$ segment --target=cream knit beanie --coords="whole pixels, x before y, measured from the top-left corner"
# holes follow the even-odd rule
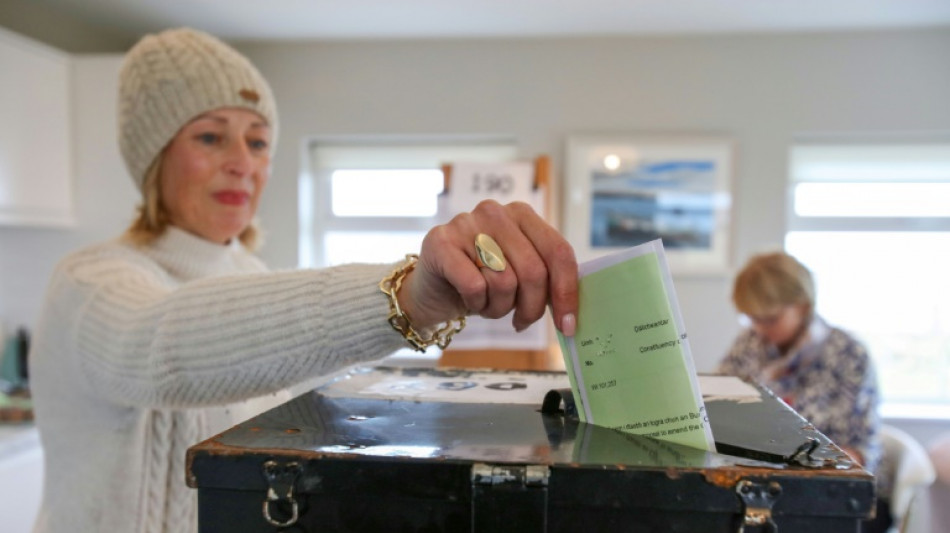
[[[126,55],[119,75],[119,146],[127,167],[137,187],[141,190],[147,169],[163,149],[185,124],[202,113],[223,107],[239,107],[256,111],[268,122],[272,131],[271,147],[277,143],[277,115],[275,102],[269,85],[247,58],[215,37],[192,29],[181,28],[144,36]]]

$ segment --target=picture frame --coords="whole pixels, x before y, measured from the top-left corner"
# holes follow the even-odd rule
[[[566,150],[566,188],[563,208],[564,234],[574,247],[579,262],[585,261],[658,238],[662,239],[672,275],[724,275],[730,267],[732,185],[734,144],[731,139],[719,136],[619,135],[576,135],[568,138]]]

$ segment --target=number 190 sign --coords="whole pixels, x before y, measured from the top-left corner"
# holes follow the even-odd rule
[[[491,171],[487,172],[477,172],[472,175],[472,194],[480,196],[488,196],[492,197],[499,196],[506,197],[514,191],[515,184],[512,175],[508,173],[497,173]]]
[[[539,191],[534,191],[534,165],[529,161],[500,164],[468,163],[458,163],[453,165],[447,195],[450,214],[471,211],[481,200],[492,199],[504,204],[516,201],[521,201],[532,205],[538,213],[543,213],[542,197]]]

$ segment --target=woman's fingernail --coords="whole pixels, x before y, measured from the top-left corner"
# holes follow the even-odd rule
[[[572,313],[568,313],[562,317],[560,326],[561,331],[564,336],[571,337],[575,335],[576,327],[576,316]]]

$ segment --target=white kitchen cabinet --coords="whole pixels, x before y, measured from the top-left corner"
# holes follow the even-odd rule
[[[70,85],[71,60],[69,54],[4,29],[0,27],[0,225],[41,226],[71,226],[74,222],[74,209],[72,179]]]

